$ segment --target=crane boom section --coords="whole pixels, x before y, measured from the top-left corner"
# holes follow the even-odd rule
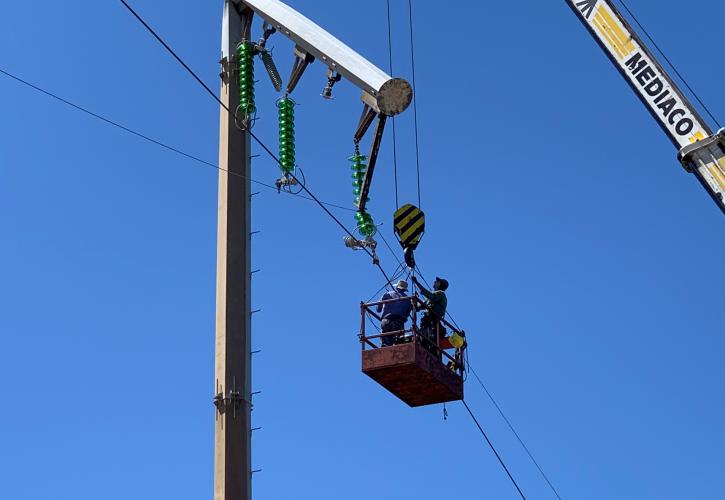
[[[635,31],[621,14],[611,0],[565,0],[587,28],[680,152],[680,160],[685,168],[694,175],[725,214],[725,134],[715,134],[669,76]]]
[[[566,0],[637,94],[674,144],[679,149],[710,136],[711,130],[646,47],[638,35],[609,0]]]

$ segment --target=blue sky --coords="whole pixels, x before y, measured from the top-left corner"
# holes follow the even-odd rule
[[[678,166],[673,147],[563,1],[469,2],[448,12],[419,1],[415,7],[422,197],[428,228],[417,257],[429,279],[437,273],[450,279],[450,311],[469,334],[471,361],[565,499],[715,499],[725,486],[722,296],[719,256],[725,242],[722,215],[695,180]],[[84,499],[210,498],[213,480],[213,361],[217,172],[113,129],[0,76],[0,332],[4,344],[0,352],[0,498]],[[254,298],[254,348],[262,350],[254,364],[255,424],[264,428],[254,435],[255,498],[271,499],[518,498],[462,406],[451,404],[446,422],[440,407],[411,410],[359,373],[358,304],[381,286],[380,277],[365,256],[342,247],[342,233],[313,203],[262,189],[254,202]],[[218,108],[117,2],[6,2],[0,21],[0,67],[104,115],[212,162],[217,158]],[[316,63],[296,90],[298,162],[305,168],[309,187],[325,201],[352,204],[347,157],[360,109],[359,94],[349,83],[338,84],[334,102],[320,99],[325,69]],[[695,8],[664,9],[654,0],[633,0],[629,3],[718,117],[724,112],[723,73],[712,61],[725,4],[704,0]],[[139,1],[132,3],[212,86],[217,89],[221,2]],[[387,67],[385,1],[360,2],[289,1],[380,66]],[[554,498],[481,389],[469,378],[466,397],[530,500]],[[387,134],[369,205],[389,241],[394,208],[391,134]],[[415,157],[411,111],[397,119],[401,202],[415,201]],[[410,78],[406,2],[393,1],[395,74]],[[276,144],[275,93],[260,71],[257,133],[268,145]],[[275,36],[275,57],[285,77],[292,65],[291,44]],[[254,162],[254,178],[272,183],[278,171],[263,155]],[[395,259],[384,249],[383,264],[392,271]],[[337,212],[352,227],[351,212]]]

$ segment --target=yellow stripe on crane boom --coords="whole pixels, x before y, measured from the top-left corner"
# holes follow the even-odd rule
[[[695,175],[725,214],[725,170],[721,167],[725,161],[725,134],[715,136],[698,112],[676,85],[636,33],[610,0],[565,0],[587,28],[680,152],[680,157],[685,167]],[[697,151],[706,147],[705,141],[709,144],[707,150]]]

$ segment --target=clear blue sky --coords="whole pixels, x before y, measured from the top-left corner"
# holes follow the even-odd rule
[[[450,309],[469,334],[472,362],[565,499],[713,499],[725,488],[722,293],[723,216],[697,183],[677,165],[674,148],[563,1],[464,2],[451,13],[418,1],[415,9],[423,203],[429,226],[417,257],[428,278],[439,272],[450,280]],[[200,499],[212,496],[214,307],[217,172],[115,130],[0,76],[0,395],[0,497],[10,499]],[[254,347],[262,350],[254,365],[255,424],[264,428],[254,435],[255,496],[261,499],[518,498],[460,404],[450,404],[447,422],[440,407],[411,410],[359,373],[358,304],[382,285],[368,258],[343,248],[341,231],[312,203],[262,189],[254,204],[254,266],[262,270],[254,279]],[[0,20],[0,66],[82,105],[207,160],[217,162],[218,108],[116,1],[38,2],[5,2]],[[328,201],[351,205],[350,169],[351,135],[361,110],[357,90],[341,82],[335,102],[323,102],[324,67],[316,63],[298,88],[298,161],[305,169],[310,189]],[[630,4],[718,116],[725,116],[724,73],[712,59],[720,46],[725,4],[715,0],[665,9],[655,0],[632,0]],[[133,4],[211,85],[217,89],[221,1],[138,0]],[[387,68],[385,2],[293,1],[289,2],[375,62]],[[530,499],[554,498],[479,387],[469,378],[467,398]],[[390,135],[386,136],[370,208],[390,241],[394,204]],[[409,111],[398,120],[401,200],[416,201],[412,115]],[[271,146],[276,142],[275,94],[259,68],[257,133]],[[406,2],[393,0],[395,74],[410,78]],[[285,77],[292,63],[291,44],[277,36],[271,43]],[[272,183],[278,171],[263,155],[254,164],[254,178]],[[383,264],[391,270],[395,259],[383,250]],[[338,211],[350,226],[353,214]]]

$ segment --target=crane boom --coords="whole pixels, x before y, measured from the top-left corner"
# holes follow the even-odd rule
[[[725,134],[721,132],[714,134],[708,125],[659,63],[635,31],[610,0],[566,0],[567,4],[571,7],[676,147],[680,151],[679,158],[686,170],[694,174],[725,214]]]

